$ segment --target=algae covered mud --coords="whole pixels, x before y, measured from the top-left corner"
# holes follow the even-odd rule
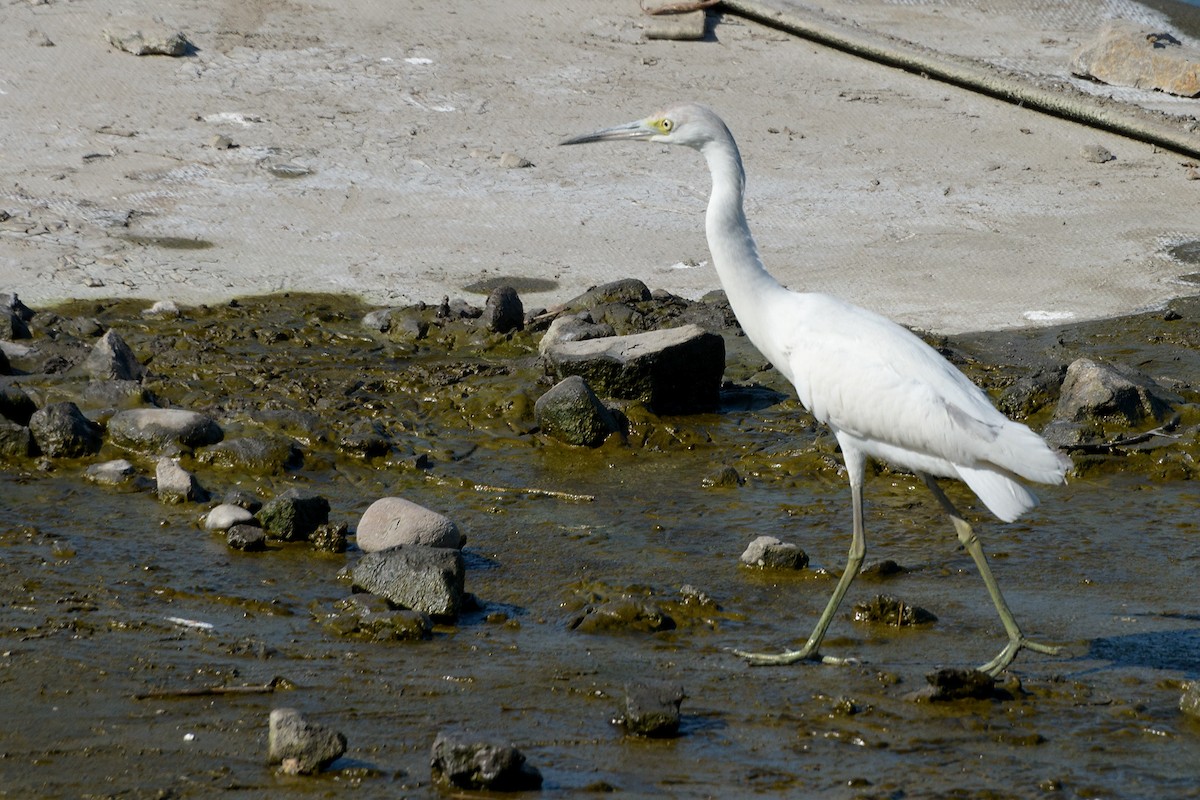
[[[84,480],[86,466],[121,456],[151,476],[154,456],[105,446],[89,458],[11,457],[0,472],[0,797],[392,797],[436,795],[429,750],[439,732],[455,730],[515,743],[543,775],[543,795],[894,797],[1188,797],[1196,793],[1200,722],[1178,708],[1185,682],[1200,677],[1200,635],[1196,385],[1200,385],[1200,302],[1180,301],[1164,312],[1070,327],[958,337],[935,343],[1007,408],[1039,430],[1052,420],[1063,367],[1081,357],[1125,364],[1154,379],[1170,407],[1163,419],[1089,421],[1073,446],[1077,470],[1066,487],[1038,489],[1044,504],[1014,525],[1001,525],[979,511],[961,486],[947,488],[977,527],[1011,605],[1031,636],[1065,645],[1057,658],[1024,653],[988,699],[913,702],[934,667],[978,665],[999,649],[1003,635],[978,575],[927,492],[913,476],[880,470],[867,483],[868,562],[891,558],[901,569],[873,571],[851,589],[851,604],[890,595],[937,617],[916,627],[859,622],[847,604],[823,649],[862,660],[856,667],[748,668],[728,648],[771,649],[803,641],[828,596],[849,545],[848,495],[835,447],[734,327],[719,297],[695,304],[664,297],[592,309],[619,332],[696,320],[725,336],[728,356],[719,412],[662,418],[635,403],[623,407],[627,430],[594,449],[567,447],[537,430],[533,402],[550,387],[536,352],[546,319],[509,334],[490,333],[453,304],[407,309],[384,333],[361,324],[369,309],[341,296],[274,296],[147,317],[144,303],[78,303],[37,314],[9,378],[40,406],[68,398],[101,423],[118,407],[151,403],[203,412],[220,421],[227,441],[260,441],[260,460],[208,458],[203,447],[173,453],[217,499],[235,488],[266,500],[298,486],[329,499],[332,520],[353,526],[374,499],[399,495],[447,515],[466,533],[466,586],[477,604],[420,641],[398,641],[337,625],[339,609],[352,590],[340,573],[360,556],[275,541],[265,552],[238,552],[199,524],[210,503],[165,504],[134,480],[122,492]],[[347,753],[316,777],[285,776],[266,763],[268,715],[286,705],[347,736]],[[615,724],[629,682],[667,680],[685,690],[678,737],[633,738]],[[138,385],[98,386],[75,371],[97,335],[117,330],[149,371]],[[800,572],[758,571],[738,564],[747,543],[764,534],[798,544],[812,561]],[[611,624],[579,624],[598,608],[625,609]]]

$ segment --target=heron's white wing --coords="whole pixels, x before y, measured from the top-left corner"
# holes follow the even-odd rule
[[[820,420],[859,439],[967,465],[994,461],[996,440],[1010,422],[994,408],[980,389],[914,334],[881,316],[824,295],[803,295],[786,327],[790,327],[786,367],[804,405]]]

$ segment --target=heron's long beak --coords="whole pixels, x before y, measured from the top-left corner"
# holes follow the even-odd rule
[[[560,142],[560,145],[570,145],[604,141],[648,139],[661,132],[650,126],[643,120],[637,121],[569,138]]]

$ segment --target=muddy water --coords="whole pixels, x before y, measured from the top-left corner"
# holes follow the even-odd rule
[[[114,325],[156,374],[149,387],[169,401],[218,415],[230,435],[272,426],[298,439],[306,455],[302,467],[255,476],[183,460],[217,494],[238,486],[266,498],[295,485],[328,497],[334,520],[350,523],[379,495],[401,495],[448,514],[467,533],[467,586],[481,606],[421,643],[378,643],[336,636],[321,621],[350,590],[338,574],[357,554],[324,555],[297,543],[254,554],[236,552],[197,525],[204,506],[163,506],[150,493],[115,493],[80,480],[81,464],[8,464],[0,476],[0,797],[430,797],[429,748],[438,731],[457,728],[513,740],[544,774],[546,795],[878,797],[1190,797],[1200,788],[1200,724],[1177,711],[1182,680],[1200,678],[1200,609],[1194,582],[1200,562],[1193,421],[1185,412],[1184,439],[1141,452],[1085,456],[1070,486],[1041,490],[1042,506],[1011,526],[972,510],[1001,585],[1030,636],[1066,646],[1060,657],[1022,654],[1008,675],[1012,699],[931,704],[907,700],[934,667],[981,664],[1001,648],[1002,632],[977,573],[923,489],[911,476],[881,471],[868,480],[868,561],[890,557],[908,569],[901,576],[856,582],[823,650],[862,659],[858,667],[748,668],[728,648],[772,649],[802,642],[830,592],[848,547],[847,493],[831,441],[789,400],[774,402],[779,380],[732,334],[727,376],[739,384],[720,414],[661,420],[633,413],[631,444],[572,451],[531,433],[532,401],[540,394],[531,335],[505,340],[451,329],[416,344],[368,336],[356,323],[363,310],[337,298],[276,298],[186,313],[183,320],[141,321],[132,305],[65,309]],[[1158,315],[1038,333],[964,337],[948,343],[951,354],[993,389],[1040,362],[1093,351],[1187,383],[1195,381],[1197,305],[1183,303],[1170,323]],[[346,734],[350,749],[332,770],[315,778],[282,777],[265,765],[267,715],[289,705]],[[627,680],[674,679],[686,689],[681,737],[665,741],[630,740],[611,724]],[[569,622],[590,604],[622,597],[640,598],[670,613],[677,627],[656,633],[580,634]],[[736,559],[750,540],[765,533],[793,541],[810,553],[811,568],[788,578],[745,570]],[[937,614],[932,625],[896,630],[851,621],[849,603],[888,593]],[[338,438],[366,418],[386,427],[393,451],[372,460],[347,457]],[[743,486],[704,486],[704,479],[730,464],[746,479]],[[264,686],[279,678],[274,692],[186,695],[198,688]]]

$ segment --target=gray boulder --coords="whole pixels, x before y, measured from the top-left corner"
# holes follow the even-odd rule
[[[513,745],[487,741],[477,741],[458,734],[443,732],[438,735],[432,747],[431,767],[434,778],[461,789],[499,791],[519,791],[540,789],[543,777],[537,769],[527,764],[525,756]]]
[[[246,551],[260,551],[266,549],[266,532],[256,525],[244,524],[235,524],[226,531],[226,542],[231,549]]]
[[[139,382],[145,375],[146,371],[126,343],[115,331],[110,329],[95,343],[83,364],[84,371],[90,376],[96,379],[134,380]]]
[[[29,425],[36,446],[44,454],[51,457],[79,457],[93,454],[99,451],[101,444],[100,427],[83,415],[73,402],[60,402],[45,406],[32,414]]]
[[[443,515],[400,497],[385,497],[374,502],[364,513],[357,527],[356,536],[357,545],[364,553],[386,550],[399,545],[419,545],[441,548],[461,548],[465,543],[465,539],[453,521]]]
[[[223,431],[213,419],[201,413],[180,409],[143,408],[119,411],[110,418],[108,425],[109,438],[116,444],[133,449],[155,452],[172,443],[191,448],[214,444],[223,439]]]
[[[579,446],[596,447],[603,443],[610,434],[619,431],[620,427],[612,412],[606,408],[582,377],[575,374],[559,382],[535,402],[535,418],[542,432],[565,443]]]
[[[283,771],[292,774],[309,774],[317,772],[339,758],[346,751],[347,741],[343,734],[320,724],[305,719],[298,710],[291,708],[278,708],[271,711],[269,719],[268,746],[268,763],[280,765]]]
[[[493,290],[487,299],[481,320],[488,330],[498,333],[505,333],[522,329],[524,322],[524,310],[522,302],[516,290],[510,286],[501,286]]]
[[[740,557],[741,564],[756,568],[782,570],[802,570],[810,563],[807,554],[795,544],[785,543],[775,537],[761,536],[752,541]]]
[[[616,333],[612,326],[606,323],[597,323],[593,321],[590,314],[586,312],[572,315],[561,316],[553,320],[539,343],[539,354],[544,356],[547,350],[559,342],[580,341],[615,336]]]
[[[546,371],[561,380],[574,375],[582,377],[595,391],[606,396],[643,401],[659,414],[673,414],[711,411],[717,408],[724,365],[725,350],[723,338],[694,325],[630,335],[552,344],[543,355]]]
[[[435,548],[416,545],[403,545],[386,550],[366,553],[352,569],[352,580],[355,588],[383,597],[397,606],[425,613],[436,618],[455,618],[462,604],[464,592],[464,566],[461,551],[451,548]]]
[[[157,493],[160,501],[168,503],[179,503],[206,500],[208,495],[199,485],[194,475],[183,469],[174,459],[163,457],[158,460],[156,468],[156,477]]]
[[[589,309],[604,305],[616,303],[626,304],[648,301],[652,299],[652,294],[644,282],[635,278],[627,278],[596,286],[569,301],[566,306],[573,309]]]
[[[1178,395],[1164,389],[1147,376],[1127,366],[1103,364],[1084,357],[1073,362],[1067,369],[1053,417],[1041,434],[1050,444],[1060,447],[1084,446],[1124,437],[1132,429],[1164,421],[1174,412],[1173,404],[1181,400]]]

